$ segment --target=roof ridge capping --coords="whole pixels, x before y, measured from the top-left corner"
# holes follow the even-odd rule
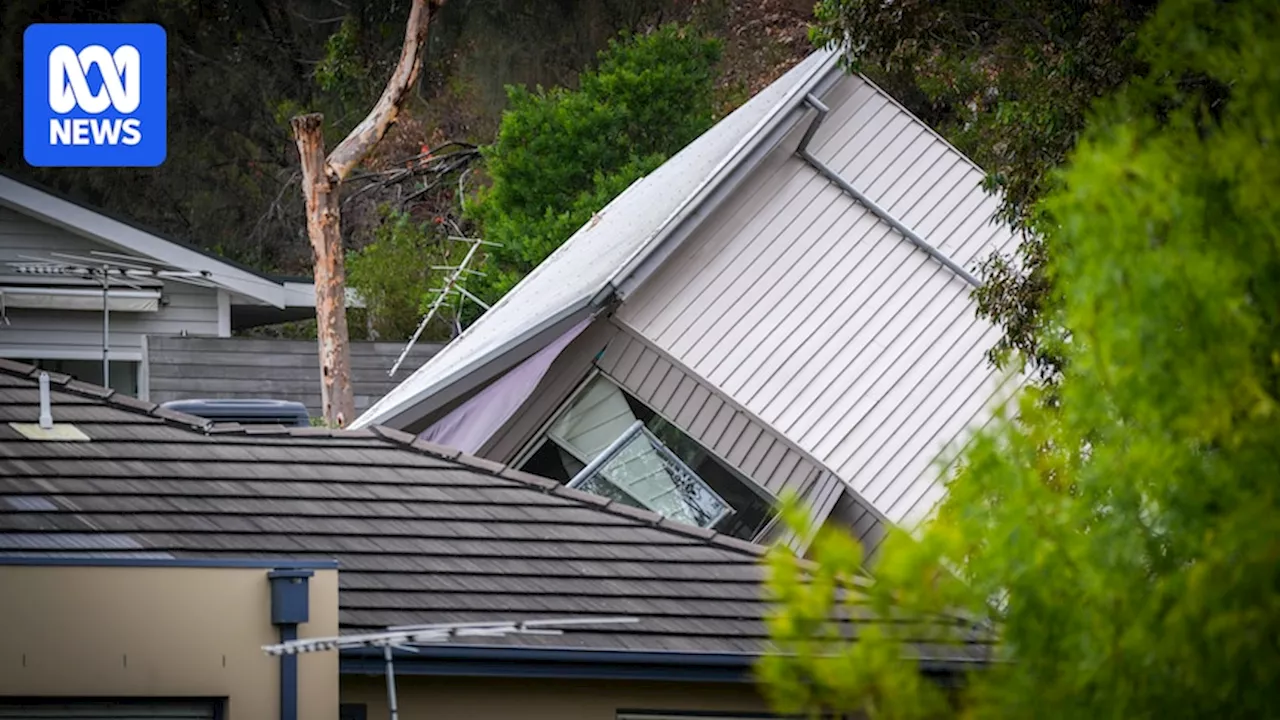
[[[67,374],[44,370],[32,365],[5,358],[0,358],[0,373],[33,381],[43,372],[48,374],[51,386],[57,386],[59,391],[91,399],[137,415],[158,418],[170,424],[201,432],[207,432],[213,423],[206,419],[162,407],[158,404],[118,392],[111,388],[78,380]]]
[[[553,480],[525,472],[500,463],[464,453],[459,450],[420,439],[409,433],[380,425],[373,425],[368,429],[387,442],[418,453],[450,461],[498,477],[525,485],[544,493],[554,495],[594,509],[642,523],[664,531],[697,539],[714,546],[758,559],[766,555],[770,548],[710,530],[673,521],[655,512],[632,507],[606,498],[567,487]]]

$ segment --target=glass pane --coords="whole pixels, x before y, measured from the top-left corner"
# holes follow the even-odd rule
[[[542,444],[528,459],[522,469],[567,483],[640,419],[645,429],[600,470],[576,484],[577,488],[639,508],[648,509],[679,521],[718,530],[738,537],[751,538],[772,513],[770,500],[750,487],[750,482],[735,474],[678,427],[670,423],[602,375],[591,379],[552,423]]]
[[[636,418],[621,391],[609,381],[597,376],[575,398],[569,407],[552,425],[548,432],[549,437],[585,463],[596,457],[635,422]]]
[[[614,499],[639,508],[648,509],[677,521],[702,527],[710,526],[730,512],[729,506],[700,478],[676,458],[650,433],[642,429],[596,472],[579,485],[580,489]]]

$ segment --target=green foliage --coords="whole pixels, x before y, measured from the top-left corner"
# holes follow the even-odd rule
[[[886,3],[879,0],[822,0],[818,5],[814,41],[848,43],[850,64],[873,78],[988,171],[988,185],[1002,194],[1001,217],[1017,228],[1033,232],[1046,222],[1040,202],[1053,187],[1054,174],[1076,143],[1093,103],[1143,72],[1134,32],[1156,7],[1158,0],[1120,0],[1113,2],[1060,2],[1056,0],[948,0]],[[982,266],[985,283],[976,295],[982,314],[1000,324],[1006,332],[990,354],[998,364],[1019,355],[1050,380],[1060,368],[1061,355],[1039,341],[1056,303],[1045,275],[1047,252],[1042,235],[1027,236],[1015,257],[992,256]]]
[[[898,533],[887,543],[868,594],[912,613],[963,611],[990,622],[1010,660],[974,674],[963,695],[965,717],[1110,718],[1278,717],[1280,708],[1280,484],[1280,207],[1273,201],[1280,177],[1280,10],[1268,1],[1167,0],[1142,31],[1140,57],[1151,69],[1098,114],[1046,204],[1054,219],[1047,272],[1062,300],[1057,321],[1071,333],[1061,348],[1067,361],[1052,403],[1041,388],[1020,395],[1015,416],[1002,417],[972,440],[935,520],[915,540]],[[892,697],[873,690],[900,677],[904,645],[892,638],[875,646],[897,650],[869,663],[875,682],[829,675],[805,694],[788,684],[821,672],[811,657],[771,659],[774,695],[812,708],[869,709],[873,717],[935,717],[939,711],[909,687]],[[791,590],[796,578],[779,573],[784,615],[805,612],[801,604],[825,602]],[[815,543],[825,557],[830,539]],[[965,582],[946,580],[952,568]]]
[[[802,562],[789,551],[775,546],[767,556],[769,593],[777,608],[767,625],[778,651],[763,658],[755,670],[767,698],[778,712],[796,715],[838,715],[859,708],[874,718],[912,718],[937,716],[949,709],[949,699],[918,672],[914,664],[903,662],[899,643],[904,640],[947,642],[949,627],[933,623],[869,623],[857,625],[857,642],[848,642],[846,618],[890,617],[887,595],[875,592],[863,572],[861,547],[851,537],[839,529],[823,528],[815,534],[794,497],[787,497],[782,506],[783,521],[801,536],[813,538],[811,560]]]
[[[363,300],[373,330],[379,338],[393,340],[407,339],[412,335],[434,297],[429,290],[442,286],[442,272],[430,269],[461,258],[449,256],[451,250],[456,256],[462,245],[452,246],[437,225],[417,222],[405,212],[388,212],[374,233],[374,241],[358,251],[349,253],[347,258],[348,284]],[[424,339],[448,339],[450,335],[446,319],[452,316],[444,312],[437,327],[425,331]]]
[[[483,226],[485,239],[502,244],[488,253],[488,297],[497,299],[551,253],[611,199],[712,125],[714,68],[720,53],[720,43],[678,26],[667,25],[645,36],[625,36],[600,54],[597,67],[581,74],[578,90],[509,88],[509,108],[504,115],[496,142],[484,150],[492,183],[469,210]]]
[[[315,80],[323,91],[334,93],[342,93],[345,86],[362,79],[365,69],[358,60],[358,25],[350,16],[343,20],[339,30],[328,38],[325,48],[325,56],[315,68]]]
[[[0,128],[20,128],[22,121],[22,32],[33,22],[154,22],[165,26],[168,39],[168,157],[158,168],[31,168],[23,164],[21,132],[0,134],[0,170],[32,180],[147,227],[207,249],[219,244],[229,258],[263,271],[303,275],[311,270],[312,256],[306,237],[302,195],[294,178],[298,162],[288,119],[302,112],[323,112],[327,145],[332,148],[373,106],[399,56],[410,0],[220,0],[211,3],[192,0],[6,0],[0,4]],[[669,0],[572,0],[558,4],[530,0],[448,0],[434,21],[418,93],[369,164],[406,156],[397,151],[434,143],[437,129],[446,140],[491,141],[504,100],[504,82],[548,83],[571,77],[622,27],[637,27]],[[379,220],[376,205],[393,199],[394,189],[344,198],[342,226],[347,242],[359,246]],[[463,78],[465,96],[458,96],[456,78]]]

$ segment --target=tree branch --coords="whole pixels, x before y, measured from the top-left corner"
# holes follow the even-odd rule
[[[422,54],[431,20],[445,0],[414,0],[406,29],[405,41],[396,67],[381,96],[371,111],[330,154],[327,163],[327,174],[331,182],[341,182],[383,136],[396,119],[406,96],[411,92],[420,73]]]

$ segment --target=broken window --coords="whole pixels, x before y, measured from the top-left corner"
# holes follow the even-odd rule
[[[549,426],[521,469],[630,505],[649,510],[686,524],[716,529],[742,538],[751,538],[771,514],[771,502],[744,479],[680,430],[602,375],[595,375],[574,395]]]

